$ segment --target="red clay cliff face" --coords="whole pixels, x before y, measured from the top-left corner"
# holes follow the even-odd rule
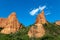
[[[31,37],[39,38],[44,36],[45,34],[45,30],[42,24],[48,23],[47,22],[44,15],[44,11],[42,11],[41,14],[38,15],[36,21],[35,25],[31,27],[28,33],[28,36]]]
[[[14,33],[19,30],[22,26],[18,21],[16,17],[16,13],[14,11],[12,14],[7,17],[9,18],[0,18],[0,28],[4,28],[1,30],[1,33],[6,34]]]

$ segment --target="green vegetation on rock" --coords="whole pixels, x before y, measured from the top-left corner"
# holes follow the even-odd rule
[[[60,40],[60,26],[57,25],[53,23],[52,25],[52,23],[48,23],[48,26],[47,24],[43,24],[44,27],[46,31],[46,34],[41,38],[29,38],[28,36],[28,32],[32,25],[31,25],[27,27],[23,26],[22,29],[21,29],[17,32],[13,34],[7,34],[9,35],[4,34],[0,34],[0,40]]]

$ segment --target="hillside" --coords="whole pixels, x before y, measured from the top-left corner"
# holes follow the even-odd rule
[[[55,24],[49,23],[48,25],[44,24],[44,27],[46,31],[46,34],[41,38],[29,38],[27,34],[30,28],[30,26],[27,27],[23,26],[24,27],[17,32],[13,34],[0,34],[0,40],[60,40],[60,26],[59,26]],[[32,26],[32,25],[31,24],[31,26]]]
[[[42,11],[39,15],[38,13],[36,20],[34,24],[27,26],[27,27],[22,24],[23,23],[18,22],[16,15],[16,13],[14,12],[10,15],[8,17],[8,18],[3,19],[5,18],[0,18],[0,40],[60,40],[60,22],[58,21],[54,23],[51,23],[46,20],[44,13],[44,11]],[[4,25],[3,26],[3,24],[4,24]]]

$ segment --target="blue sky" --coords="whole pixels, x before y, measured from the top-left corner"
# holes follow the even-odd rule
[[[40,7],[46,6],[44,10],[45,14],[46,20],[50,22],[55,22],[56,20],[60,20],[60,0],[0,0],[0,17],[7,18],[9,14],[10,16],[11,12],[16,12],[17,17],[18,21],[26,26],[27,26],[34,23],[38,14],[42,11],[41,10],[36,13],[33,15],[30,14],[31,11],[36,9]]]

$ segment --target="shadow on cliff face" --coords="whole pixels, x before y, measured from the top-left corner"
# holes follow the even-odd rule
[[[4,28],[0,28],[0,32],[2,29]]]

